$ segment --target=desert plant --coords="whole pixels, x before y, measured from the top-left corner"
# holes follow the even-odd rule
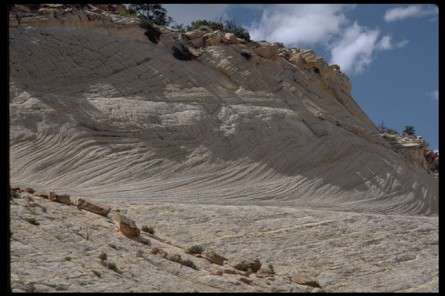
[[[35,225],[37,226],[41,224],[33,217],[27,217],[25,218],[24,219],[24,220],[31,224]]]
[[[223,31],[224,29],[224,24],[221,22],[212,21],[201,19],[199,19],[194,21],[188,26],[187,27],[187,31],[195,30],[198,29],[203,26],[206,26],[212,29],[213,30],[219,30]]]
[[[107,254],[105,252],[101,252],[100,256],[99,254],[99,258],[102,262],[103,261],[107,260]]]
[[[117,273],[121,274],[123,272],[120,270],[119,269],[114,262],[103,261],[103,263],[108,269],[112,270]]]
[[[172,52],[174,57],[179,60],[187,61],[193,59],[193,56],[189,50],[184,44],[177,40],[172,48]]]
[[[253,55],[249,52],[245,50],[243,50],[240,52],[241,56],[242,56],[246,59],[249,60],[252,56]]]
[[[184,259],[186,260],[181,260],[181,262],[180,263],[185,266],[192,268],[196,270],[198,270],[198,268],[195,264],[194,262],[189,259]]]
[[[95,270],[92,270],[92,271],[97,277],[101,278],[101,273]]]
[[[176,31],[181,33],[185,33],[187,29],[187,27],[182,24],[176,24],[170,27],[172,28],[172,29]]]
[[[191,254],[201,254],[204,250],[204,248],[200,245],[194,245],[190,247],[186,250],[186,253]]]
[[[154,235],[155,232],[153,227],[145,225],[143,226],[142,226],[141,230],[144,232],[148,233],[152,235]]]
[[[124,10],[120,10],[118,11],[119,15],[127,17],[132,17],[137,16],[136,11],[130,7],[129,9]]]
[[[145,29],[145,33],[144,33],[150,41],[156,44],[159,42],[160,36],[162,34],[159,28],[155,27],[150,21],[142,20],[140,24],[140,27],[144,29]]]
[[[415,128],[412,126],[408,126],[410,125],[404,127],[406,128],[403,131],[403,133],[406,133],[408,135],[415,135]]]
[[[227,32],[232,33],[239,38],[244,39],[248,41],[250,41],[250,35],[248,31],[244,28],[242,26],[238,25],[233,21],[226,21],[224,24],[224,31]]]
[[[18,192],[11,190],[10,191],[10,199],[15,198],[15,199],[20,198],[20,194]]]
[[[132,4],[129,8],[130,13],[135,13],[142,22],[147,22],[152,23],[158,25],[166,26],[170,24],[173,19],[167,15],[167,9],[163,8],[161,4]]]
[[[388,128],[387,128],[386,130],[388,134],[393,134],[394,135],[399,133],[394,129]]]
[[[213,30],[218,30],[230,33],[232,33],[239,38],[244,39],[250,42],[250,35],[248,31],[243,27],[237,24],[232,20],[227,20],[223,22],[222,20],[216,21],[212,21],[202,19],[196,20],[191,23],[191,25],[187,26],[187,31],[196,30],[203,26],[208,27]]]

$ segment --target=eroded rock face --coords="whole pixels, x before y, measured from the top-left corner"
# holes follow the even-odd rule
[[[403,157],[391,151],[377,134],[377,129],[351,96],[349,83],[346,76],[309,51],[283,48],[278,44],[248,42],[227,44],[224,32],[206,32],[202,38],[215,45],[195,47],[183,38],[184,48],[172,50],[180,35],[163,27],[158,45],[149,41],[140,27],[129,20],[115,20],[106,14],[74,10],[59,19],[48,16],[25,17],[10,27],[10,131],[11,178],[13,182],[39,185],[85,196],[194,202],[201,201],[233,204],[244,203],[299,206],[379,213],[437,215],[437,181],[419,168],[412,168]],[[288,53],[290,60],[300,53],[302,67],[286,59]]]

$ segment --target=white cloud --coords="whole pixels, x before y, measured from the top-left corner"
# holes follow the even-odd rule
[[[437,12],[437,7],[433,6],[426,7],[426,6],[416,4],[412,5],[404,6],[390,9],[385,12],[384,19],[387,22],[392,22],[401,20],[409,18],[418,18],[431,15],[436,15],[438,11]]]
[[[385,49],[384,47],[389,45],[389,38],[382,38],[383,41],[378,42],[378,38],[380,33],[379,30],[369,30],[360,26],[355,22],[352,26],[345,30],[343,37],[340,40],[336,41],[331,49],[331,63],[339,64],[342,70],[348,73],[352,73],[355,72],[360,73],[371,63],[373,52],[377,49]]]
[[[348,8],[346,5],[306,4],[283,4],[279,5],[268,5],[264,10],[261,18],[259,22],[253,24],[249,29],[252,39],[283,42],[286,46],[297,46],[312,45],[321,42],[326,42],[338,33],[347,20],[343,12]]]
[[[290,47],[306,47],[322,46],[330,51],[332,63],[339,64],[342,70],[349,74],[362,72],[372,61],[375,57],[375,52],[400,48],[405,46],[408,42],[407,40],[396,42],[388,34],[379,39],[381,32],[377,29],[371,29],[361,26],[356,22],[352,23],[346,14],[349,10],[354,9],[356,5],[324,4],[279,4],[277,5],[264,5],[262,15],[259,21],[253,24],[248,28],[252,39],[257,40],[265,40],[273,42],[281,42]]]
[[[220,18],[224,18],[226,8],[230,5],[228,4],[163,4],[163,7],[167,9],[168,15],[171,16],[176,23],[186,25],[190,24],[193,20],[200,19],[217,20]]]
[[[393,44],[392,37],[388,35],[386,35],[380,39],[376,46],[377,49],[386,50],[399,48],[403,47],[409,43],[409,41],[407,40],[403,40],[399,42]]]
[[[403,40],[399,42],[396,44],[397,49],[398,48],[401,48],[405,46],[409,43],[409,40]]]

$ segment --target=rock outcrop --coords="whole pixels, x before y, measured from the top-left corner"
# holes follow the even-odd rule
[[[79,198],[77,201],[77,208],[82,210],[82,209],[87,211],[95,213],[106,217],[111,210],[111,208],[106,206],[100,205],[96,203],[85,200],[86,199]]]
[[[113,217],[112,218],[117,230],[127,237],[132,238],[138,238],[140,235],[140,230],[137,226],[135,222],[131,219],[119,213],[114,213]]]

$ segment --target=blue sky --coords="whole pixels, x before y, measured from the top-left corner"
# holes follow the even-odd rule
[[[195,19],[231,19],[247,28],[253,40],[262,40],[282,42],[288,47],[311,48],[328,62],[338,64],[352,81],[352,95],[369,117],[378,125],[383,121],[386,126],[402,131],[405,125],[413,125],[418,135],[423,136],[432,149],[438,149],[438,8],[433,5],[421,5],[365,4],[351,5],[329,4],[212,4],[165,4],[169,14],[178,23],[188,24]]]

